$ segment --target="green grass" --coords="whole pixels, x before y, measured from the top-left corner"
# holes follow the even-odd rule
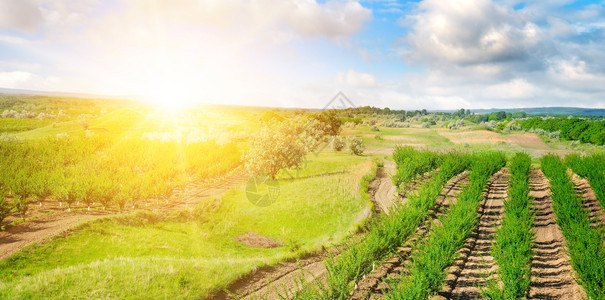
[[[79,296],[125,298],[135,294],[145,298],[197,298],[210,296],[241,276],[260,266],[274,264],[287,258],[318,250],[321,246],[339,243],[359,226],[361,212],[368,207],[370,201],[359,192],[372,177],[364,175],[374,172],[373,164],[363,157],[351,156],[355,159],[344,159],[343,164],[351,163],[346,173],[292,180],[280,180],[280,195],[277,203],[267,207],[255,207],[246,198],[243,186],[228,193],[220,199],[210,199],[194,211],[171,215],[144,213],[114,217],[87,224],[77,233],[40,245],[32,246],[0,263],[0,298],[74,297]],[[283,243],[283,247],[268,249],[251,248],[233,240],[238,236],[252,231]],[[344,157],[340,154],[322,154],[320,158],[331,162],[335,168]]]
[[[24,119],[4,118],[0,118],[0,133],[14,133],[32,130],[38,128],[46,126],[56,122],[56,120],[50,119]]]
[[[491,175],[504,166],[505,160],[503,153],[486,153],[474,155],[469,178],[469,183],[457,197],[457,201],[445,215],[439,219],[439,225],[435,225],[426,240],[418,246],[418,251],[412,254],[412,263],[408,270],[409,274],[402,274],[399,280],[387,280],[392,288],[385,296],[386,299],[426,299],[430,294],[440,290],[446,275],[445,268],[452,263],[457,251],[463,246],[464,242],[471,234],[478,224],[479,217],[477,213],[478,206],[483,197],[483,192]]]
[[[499,267],[499,279],[503,284],[501,289],[495,280],[488,281],[488,288],[483,293],[486,298],[493,299],[519,299],[525,297],[531,282],[531,262],[534,254],[532,248],[534,243],[533,228],[534,215],[531,209],[532,200],[529,196],[529,175],[531,159],[526,153],[519,153],[513,157],[510,168],[510,177],[508,193],[508,198],[504,203],[504,215],[501,227],[496,231],[495,242],[491,252]]]
[[[450,148],[454,145],[450,140],[438,134],[437,130],[433,129],[409,128],[397,128],[379,127],[380,131],[371,131],[369,127],[356,127],[347,135],[358,135],[362,136],[364,143],[367,147],[375,147],[379,148],[384,147],[393,147],[397,145],[401,145],[422,146],[432,148],[446,145]],[[378,141],[375,137],[376,133],[380,133],[382,139]]]
[[[361,279],[363,275],[371,271],[373,264],[378,264],[387,258],[415,232],[417,228],[428,216],[428,209],[434,206],[436,200],[443,187],[449,179],[463,171],[468,164],[471,157],[459,154],[452,153],[444,155],[443,162],[439,173],[420,187],[417,192],[410,195],[409,200],[406,204],[399,206],[389,215],[382,215],[368,226],[368,232],[362,241],[348,245],[338,258],[326,261],[328,271],[327,284],[310,285],[296,296],[300,299],[346,299],[354,287],[354,283]]]
[[[592,228],[588,212],[584,209],[581,197],[576,192],[567,171],[566,167],[558,156],[552,155],[547,155],[542,158],[542,169],[544,173],[550,180],[550,188],[552,193],[553,207],[559,225],[566,241],[572,265],[578,276],[581,283],[590,299],[605,299],[605,231],[602,226]]]

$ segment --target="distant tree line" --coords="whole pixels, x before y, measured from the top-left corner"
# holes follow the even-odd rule
[[[591,143],[599,145],[605,145],[605,120],[597,121],[591,121],[584,119],[563,117],[549,118],[535,117],[520,121],[519,122],[522,128],[528,130],[532,128],[539,128],[551,132],[560,131],[562,138],[575,141],[580,141],[586,143]]]

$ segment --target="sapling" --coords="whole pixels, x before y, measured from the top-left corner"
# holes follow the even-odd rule
[[[25,171],[21,171],[16,174],[14,178],[10,181],[8,185],[12,194],[14,197],[14,206],[21,216],[24,221],[27,212],[29,203],[29,198],[32,192],[31,184],[29,183],[27,174],[25,174]]]
[[[0,225],[4,218],[5,218],[11,214],[12,212],[12,207],[9,205],[8,204],[6,197],[5,191],[4,190],[0,190]]]

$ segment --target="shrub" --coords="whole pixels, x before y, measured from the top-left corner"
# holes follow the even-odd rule
[[[370,128],[371,131],[380,131],[379,127],[376,125],[372,125]]]
[[[429,128],[431,127],[431,123],[429,122],[423,122],[422,124],[422,128]]]
[[[365,146],[363,141],[361,137],[352,137],[348,139],[348,145],[349,151],[353,154],[357,155],[361,155],[364,151],[365,150]]]
[[[342,151],[346,145],[345,141],[339,136],[335,136],[332,140],[331,146],[334,151]]]

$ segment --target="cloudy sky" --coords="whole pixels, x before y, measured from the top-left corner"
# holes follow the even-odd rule
[[[410,1],[384,0],[20,0],[0,0],[0,87],[48,91],[77,92],[111,95],[137,95],[153,101],[193,102],[294,107],[322,107],[339,91],[343,91],[354,104],[405,109],[499,108],[553,106],[605,107],[605,1],[438,0]]]

